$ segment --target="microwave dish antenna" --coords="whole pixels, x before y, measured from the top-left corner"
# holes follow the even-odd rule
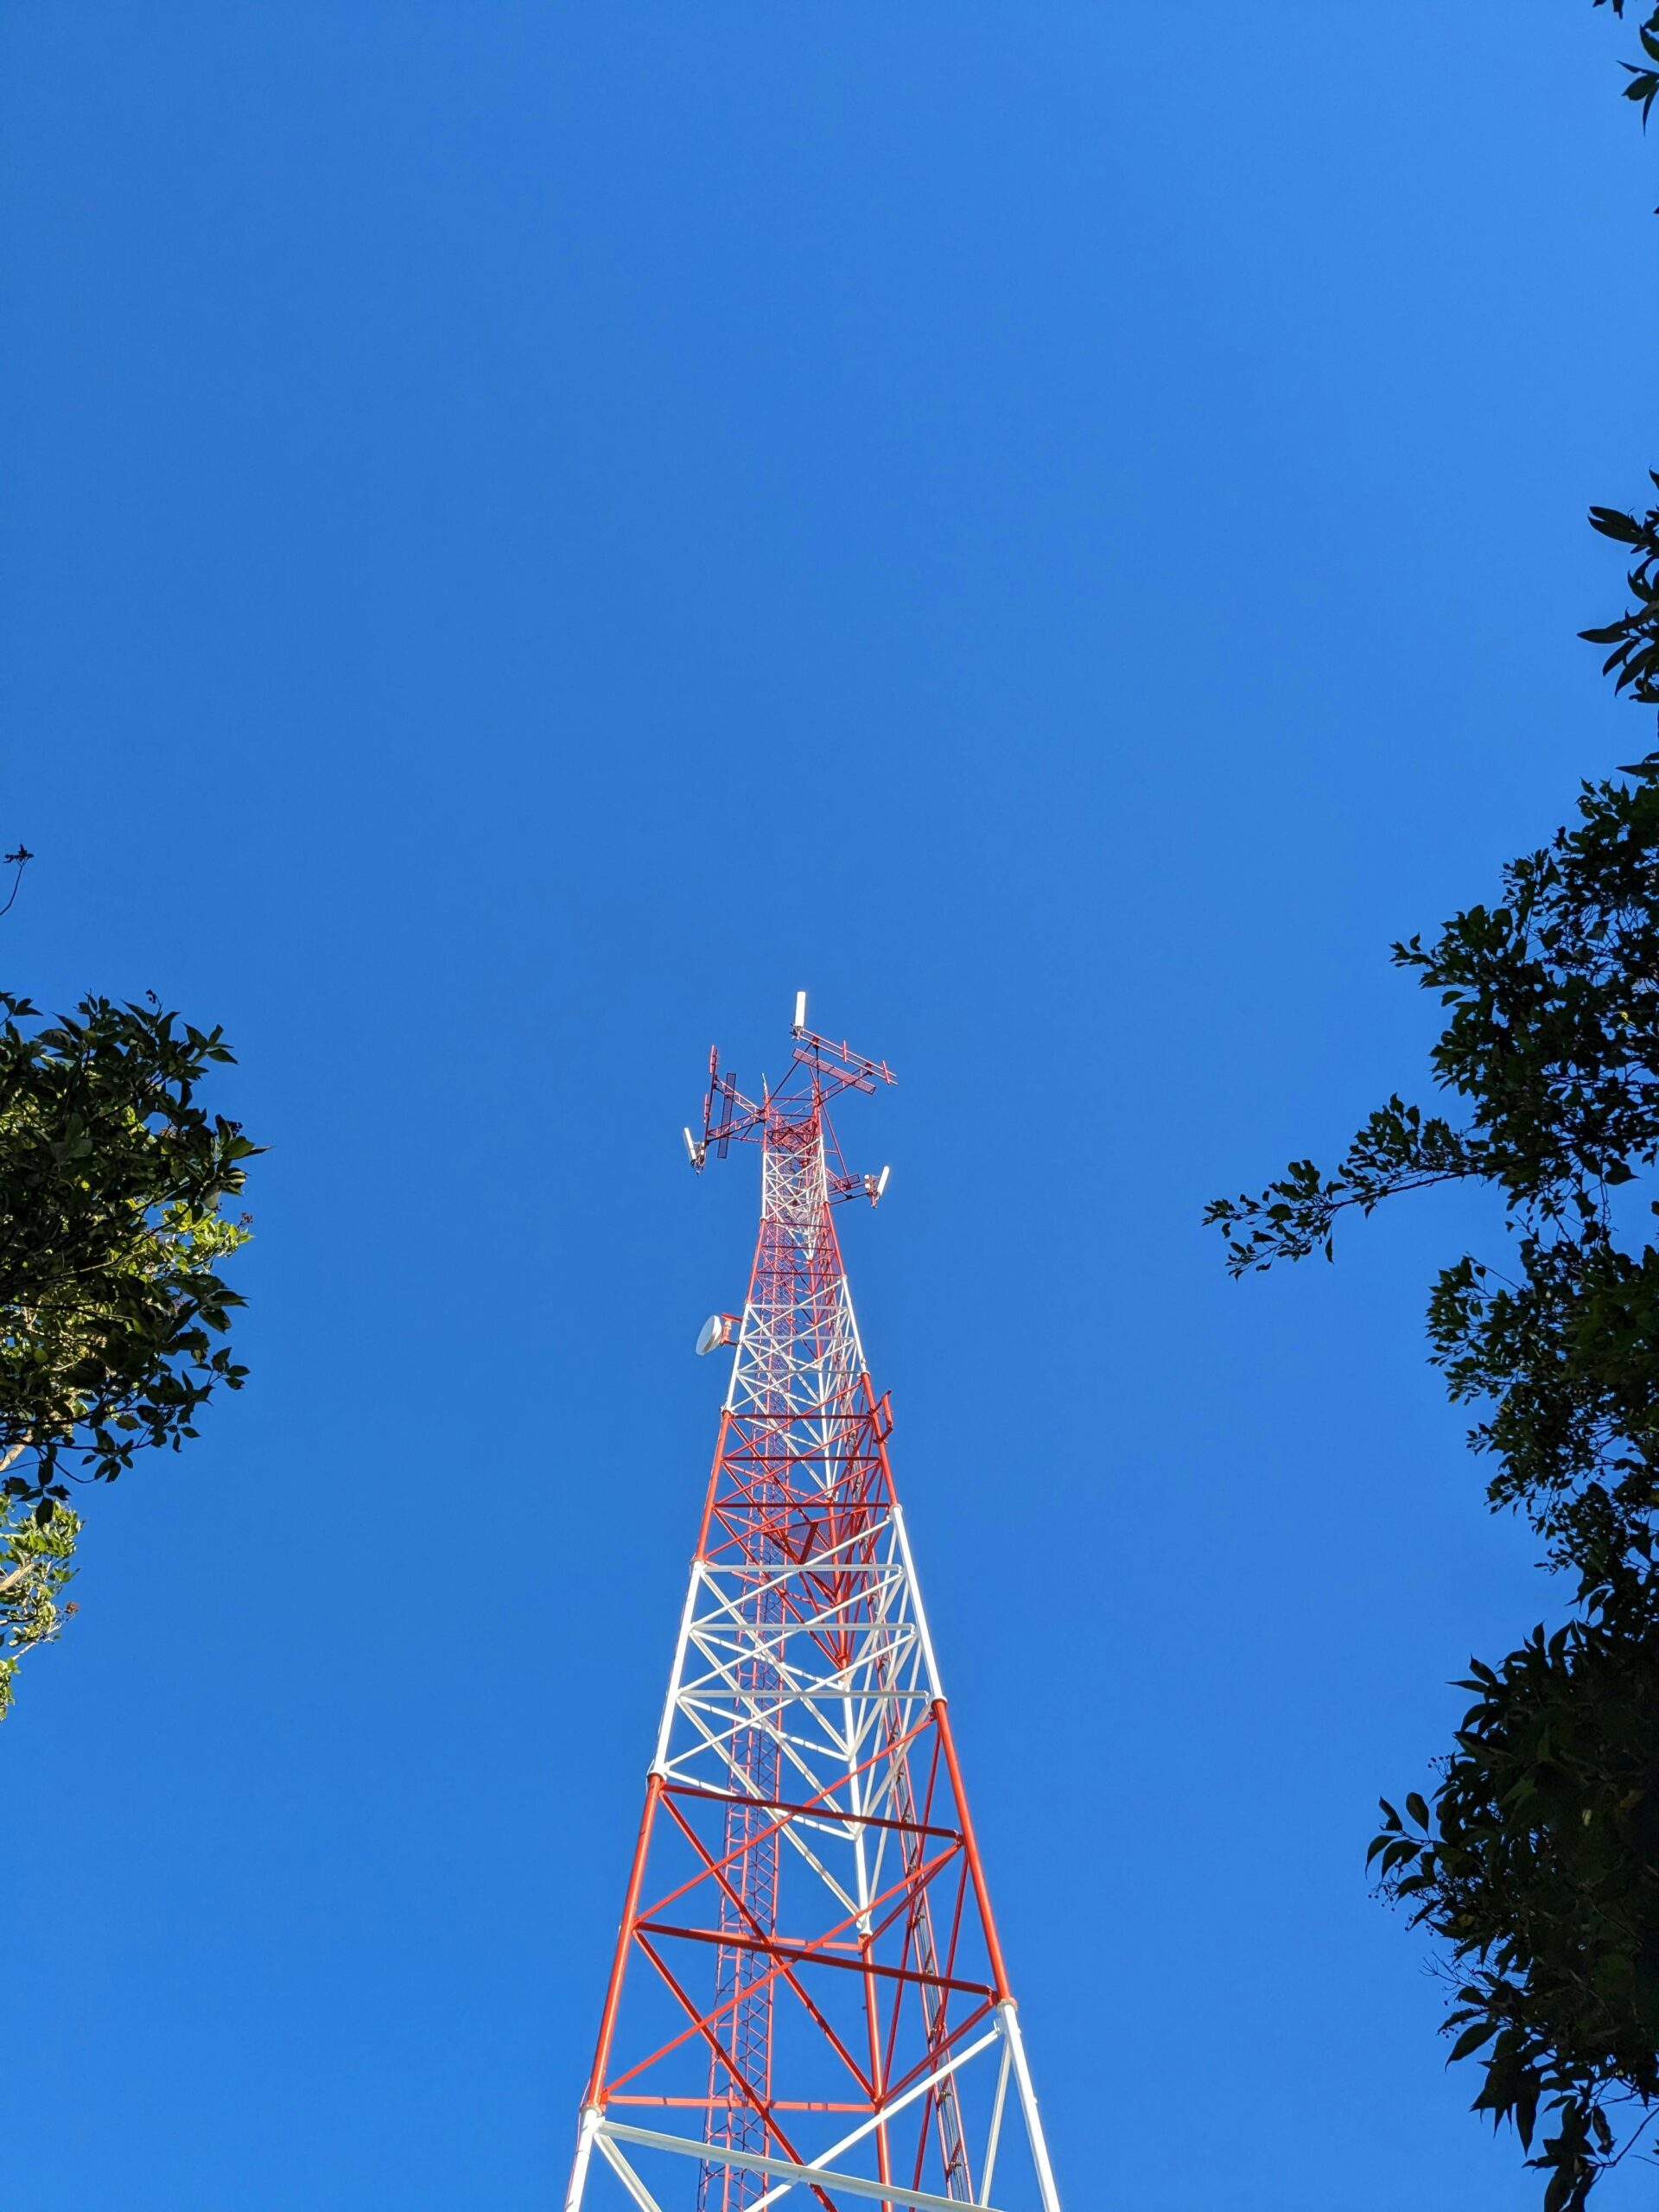
[[[732,1341],[732,1317],[722,1313],[716,1313],[709,1317],[702,1326],[696,1339],[696,1351],[699,1357],[705,1356]]]

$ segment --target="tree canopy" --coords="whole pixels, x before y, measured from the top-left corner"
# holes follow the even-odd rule
[[[1462,1110],[1433,1115],[1395,1096],[1370,1116],[1332,1173],[1300,1160],[1259,1195],[1211,1203],[1235,1274],[1333,1249],[1340,1217],[1433,1184],[1472,1180],[1501,1194],[1509,1232],[1501,1259],[1460,1253],[1440,1269],[1428,1300],[1428,1345],[1452,1398],[1475,1412],[1469,1441],[1489,1463],[1488,1498],[1529,1516],[1553,1563],[1572,1573],[1578,1617],[1548,1638],[1541,1629],[1496,1668],[1476,1662],[1468,1688],[1478,1694],[1429,1803],[1413,1792],[1372,1846],[1385,1889],[1445,1941],[1465,1973],[1451,2018],[1460,2057],[1483,2050],[1487,2074],[1476,2105],[1531,2135],[1541,2101],[1556,2116],[1539,2157],[1551,2170],[1547,2212],[1578,2206],[1619,2141],[1610,2112],[1659,2103],[1659,1255],[1649,1238],[1659,1151],[1659,755],[1621,782],[1586,785],[1574,824],[1504,870],[1503,902],[1459,913],[1433,944],[1399,944],[1393,957],[1447,1008],[1432,1072]]]
[[[75,1610],[72,1604],[60,1604],[63,1590],[73,1576],[73,1561],[80,1519],[67,1505],[57,1503],[44,1527],[35,1511],[26,1511],[16,1500],[0,1498],[0,1719],[10,1712],[13,1696],[13,1679],[22,1654],[57,1637],[62,1618]]]
[[[1411,1190],[1455,1181],[1486,1186],[1502,1201],[1502,1254],[1458,1253],[1437,1274],[1427,1305],[1428,1354],[1472,1419],[1468,1441],[1487,1465],[1490,1503],[1527,1516],[1549,1563],[1570,1578],[1568,1618],[1549,1633],[1541,1625],[1496,1665],[1474,1660],[1463,1687],[1473,1698],[1430,1790],[1388,1802],[1370,1851],[1383,1892],[1440,1940],[1457,1991],[1445,2023],[1453,2057],[1481,2068],[1475,2109],[1513,2125],[1544,2177],[1544,2212],[1580,2212],[1600,2175],[1635,2146],[1659,2103],[1659,753],[1581,788],[1573,820],[1503,871],[1500,897],[1456,914],[1433,941],[1396,944],[1393,959],[1440,999],[1446,1018],[1429,1063],[1443,1111],[1392,1096],[1368,1117],[1333,1171],[1299,1160],[1262,1192],[1211,1204],[1235,1275],[1333,1249],[1341,1220]],[[1629,550],[1628,605],[1616,620],[1586,630],[1618,692],[1644,708],[1659,707],[1659,512],[1594,506],[1592,526]],[[1647,116],[1659,95],[1659,9],[1639,27],[1643,61],[1626,64],[1625,95]]]
[[[232,1360],[227,1340],[232,1309],[242,1302],[218,1270],[249,1236],[248,1217],[232,1218],[226,1207],[243,1189],[246,1161],[257,1149],[234,1122],[208,1111],[197,1095],[205,1074],[232,1057],[219,1030],[200,1032],[163,1008],[87,997],[72,1015],[48,1022],[26,999],[0,992],[0,1713],[9,1703],[16,1653],[55,1634],[80,1518],[68,1507],[70,1481],[114,1480],[143,1452],[195,1436],[197,1414],[217,1388],[239,1389],[246,1370]]]

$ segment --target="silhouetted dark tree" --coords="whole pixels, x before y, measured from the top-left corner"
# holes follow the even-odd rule
[[[1332,1249],[1339,1219],[1409,1190],[1454,1180],[1484,1185],[1502,1196],[1509,1233],[1501,1259],[1462,1253],[1440,1271],[1427,1307],[1430,1351],[1453,1399],[1475,1413],[1469,1441],[1491,1463],[1490,1502],[1529,1516],[1551,1563],[1572,1578],[1571,1618],[1549,1636],[1541,1627],[1496,1667],[1471,1661],[1471,1707],[1430,1791],[1389,1804],[1370,1851],[1384,1891],[1441,1941],[1457,1988],[1446,2024],[1454,2057],[1482,2066],[1476,2109],[1512,2123],[1545,2177],[1544,2212],[1579,2212],[1600,2174],[1634,2146],[1659,2104],[1659,1252],[1652,1240],[1659,1201],[1659,752],[1609,779],[1583,785],[1574,821],[1503,871],[1502,899],[1459,913],[1433,942],[1396,944],[1393,956],[1447,1011],[1430,1064],[1446,1109],[1430,1113],[1395,1096],[1371,1116],[1332,1173],[1300,1160],[1262,1194],[1211,1204],[1235,1274]],[[1630,551],[1629,604],[1616,620],[1588,631],[1621,693],[1645,708],[1659,707],[1659,512],[1594,507],[1592,526]],[[1627,64],[1625,94],[1647,116],[1659,93],[1659,10],[1638,27],[1643,60]]]

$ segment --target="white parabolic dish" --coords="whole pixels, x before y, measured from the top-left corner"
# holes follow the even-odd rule
[[[696,1341],[696,1350],[698,1356],[704,1356],[718,1347],[726,1338],[727,1323],[725,1315],[716,1313],[709,1317],[702,1325]]]

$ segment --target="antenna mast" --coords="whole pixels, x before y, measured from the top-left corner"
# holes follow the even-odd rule
[[[743,1141],[761,1147],[761,1215],[743,1313],[711,1318],[697,1350],[735,1350],[581,2124],[565,2212],[602,2202],[645,2212],[759,2212],[799,2187],[825,2212],[856,2207],[1060,2212],[1058,2196],[888,1457],[891,1411],[869,1379],[830,1208],[849,1197],[879,1201],[888,1177],[849,1172],[828,1121],[831,1100],[893,1083],[890,1069],[807,1029],[804,993],[797,995],[788,1079],[747,1096],[712,1052],[701,1131],[683,1135],[695,1168]]]

